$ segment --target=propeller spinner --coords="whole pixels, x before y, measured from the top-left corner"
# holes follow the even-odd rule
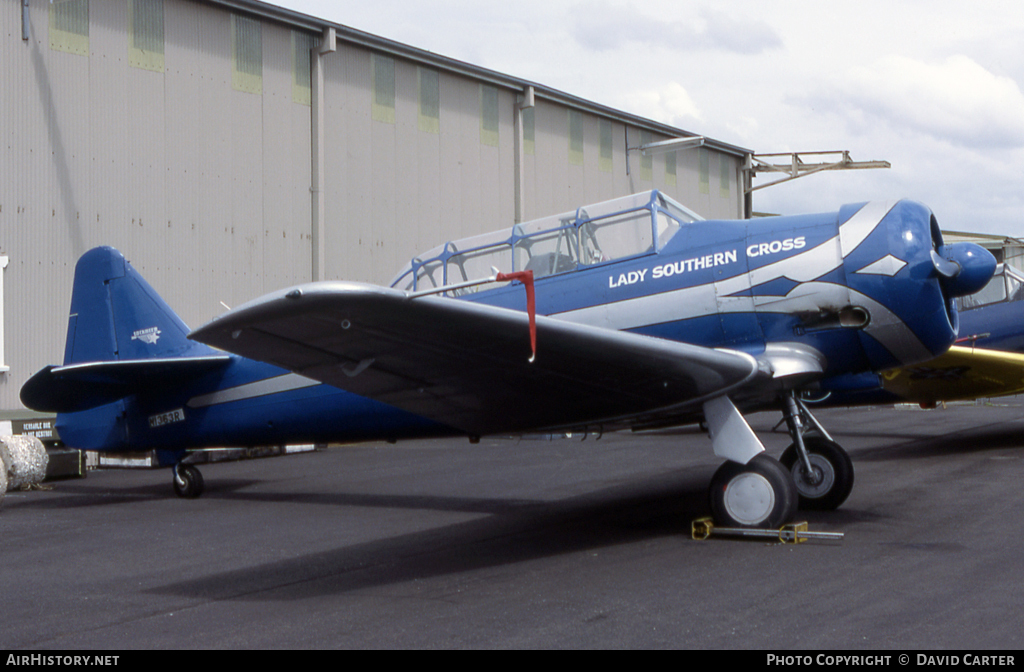
[[[946,293],[953,297],[969,295],[981,290],[988,282],[994,273],[996,262],[992,254],[980,246],[972,243],[955,243],[957,244],[942,245],[936,250],[931,251],[932,262]]]

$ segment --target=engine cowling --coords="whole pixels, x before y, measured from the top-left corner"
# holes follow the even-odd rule
[[[977,291],[991,278],[995,268],[995,259],[987,250],[971,243],[945,244],[936,219],[929,208],[915,201],[901,200],[892,205],[871,203],[860,206],[847,206],[839,211],[839,237],[846,283],[850,291],[850,312],[865,321],[858,333],[862,347],[874,370],[926,361],[945,352],[957,337],[959,324],[954,298]]]

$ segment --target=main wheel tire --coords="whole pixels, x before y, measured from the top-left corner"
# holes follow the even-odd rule
[[[180,497],[192,499],[200,497],[204,490],[205,484],[200,471],[195,467],[191,465],[177,464],[173,470],[174,474],[172,480],[175,493]]]
[[[795,515],[797,508],[797,490],[790,473],[777,460],[762,452],[753,458],[745,465],[730,461],[723,464],[713,476],[709,490],[710,505],[715,523],[723,527],[777,528],[785,524]]]
[[[804,466],[799,457],[795,444],[788,447],[780,458],[780,462],[791,474],[799,494],[799,507],[806,510],[834,510],[843,504],[852,491],[854,483],[854,469],[852,460],[847,453],[840,445],[817,434],[808,434],[803,437],[811,464],[820,479],[817,483],[810,482],[806,477]]]

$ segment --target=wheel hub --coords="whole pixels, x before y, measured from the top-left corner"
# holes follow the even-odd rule
[[[774,489],[765,477],[757,473],[745,472],[736,476],[728,483],[724,497],[724,505],[727,512],[732,518],[741,524],[748,525],[755,525],[768,518],[775,506],[775,494]]]
[[[798,491],[802,496],[812,498],[822,496],[830,491],[835,481],[835,473],[832,465],[828,460],[817,454],[811,453],[809,459],[813,470],[813,474],[808,474],[799,460],[793,464],[792,472]]]

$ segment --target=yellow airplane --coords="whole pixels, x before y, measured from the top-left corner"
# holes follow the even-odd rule
[[[991,281],[978,293],[957,299],[960,338],[945,354],[921,364],[887,370],[836,388],[826,403],[832,405],[860,403],[913,402],[929,408],[942,402],[1014,395],[1024,393],[1024,274],[1009,265],[999,264]]]

